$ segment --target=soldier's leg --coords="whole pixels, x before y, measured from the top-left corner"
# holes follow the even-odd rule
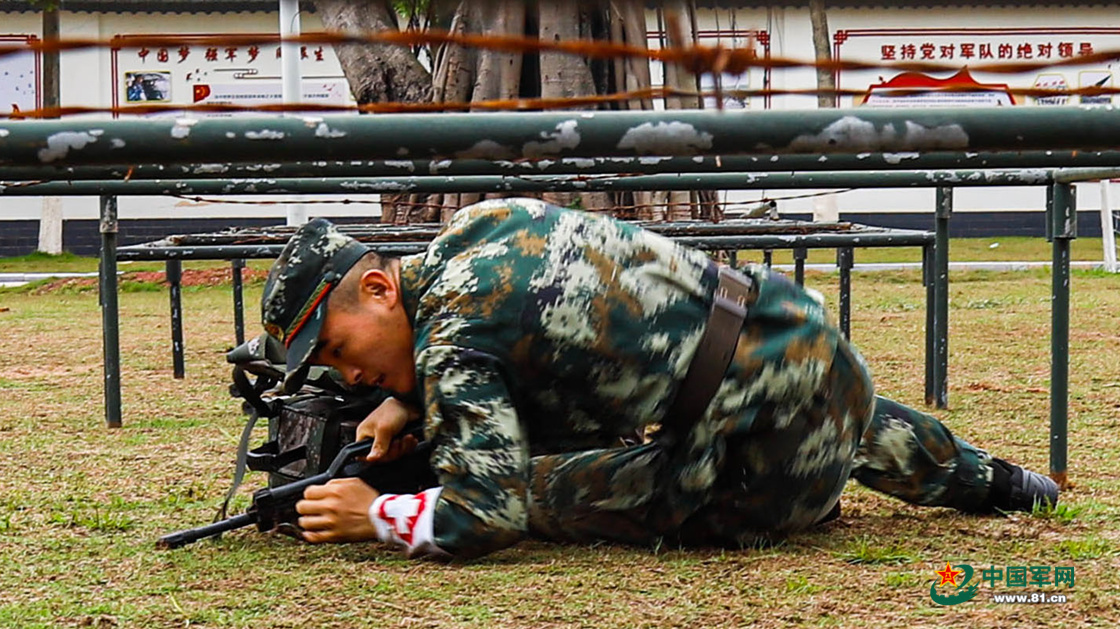
[[[826,323],[820,303],[790,281],[761,269],[751,269],[759,291],[751,304],[731,363],[714,398],[700,419],[688,422],[665,418],[662,432],[652,443],[635,447],[541,456],[532,459],[530,486],[530,528],[537,536],[560,540],[607,539],[641,544],[678,535],[689,543],[732,543],[766,533],[784,533],[811,525],[832,508],[849,476],[856,448],[870,418],[874,398],[867,371],[857,353]]]
[[[914,504],[953,507],[963,511],[985,511],[993,475],[990,455],[953,435],[948,428],[934,417],[877,395],[874,412],[857,454],[852,477],[867,486]]]
[[[729,406],[717,403],[687,435],[630,447],[538,456],[530,460],[529,528],[535,536],[556,541],[606,540],[645,545],[663,538],[673,543],[715,545],[749,544],[758,537],[779,536],[811,526],[831,510],[850,475],[858,444],[870,418],[874,397],[865,368],[854,350],[842,342],[823,373],[818,373],[808,394],[776,397],[720,396]],[[724,385],[735,390],[732,379],[753,377],[733,368]],[[772,373],[765,378],[789,379]]]
[[[846,343],[840,342],[830,366],[814,392],[800,403],[764,405],[757,409],[751,432],[727,438],[727,459],[711,500],[681,526],[679,541],[684,544],[749,545],[759,540],[774,539],[812,526],[830,513],[849,477],[860,439],[870,420],[874,398],[870,381],[859,354]]]
[[[877,397],[873,417],[860,446],[852,476],[865,485],[914,504],[951,507],[965,512],[986,513],[995,510],[1028,510],[1036,499],[1057,502],[1057,486],[1044,477],[995,458],[954,435],[936,418],[883,397]]]

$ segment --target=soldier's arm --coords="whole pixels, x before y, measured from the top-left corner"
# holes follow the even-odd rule
[[[411,555],[441,553],[464,557],[483,555],[515,543],[527,533],[528,448],[499,361],[486,353],[455,346],[437,346],[424,349],[416,358],[423,391],[427,437],[435,443],[431,463],[442,485],[415,496],[380,496],[371,507],[370,515],[382,539],[406,546]]]

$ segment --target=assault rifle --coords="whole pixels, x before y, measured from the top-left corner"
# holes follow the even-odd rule
[[[323,484],[335,478],[356,477],[383,493],[417,493],[438,484],[429,465],[431,445],[422,441],[412,453],[388,463],[367,463],[359,458],[369,453],[371,441],[354,442],[357,425],[389,395],[384,390],[347,388],[330,371],[315,367],[297,393],[287,396],[279,386],[284,377],[284,347],[266,334],[227,353],[227,359],[233,366],[231,394],[242,399],[242,409],[249,417],[241,436],[233,482],[214,524],[166,535],[157,542],[159,548],[176,548],[235,529],[255,525],[260,532],[298,530],[295,506],[308,486]],[[248,469],[268,473],[268,486],[256,491],[246,513],[227,518],[227,508]],[[248,447],[254,426],[259,419],[268,419],[268,441],[255,448]],[[419,422],[405,427],[404,433],[423,439]]]
[[[212,524],[165,535],[158,540],[157,547],[163,549],[177,548],[236,529],[253,525],[261,532],[273,531],[281,524],[296,520],[295,505],[303,496],[304,491],[310,486],[324,484],[335,478],[358,477],[383,492],[390,493],[416,492],[424,489],[420,480],[432,476],[427,466],[428,442],[422,442],[413,453],[393,462],[379,464],[354,460],[368,454],[373,440],[365,439],[344,446],[326,471],[279,487],[258,489],[253,495],[252,503],[246,512]]]

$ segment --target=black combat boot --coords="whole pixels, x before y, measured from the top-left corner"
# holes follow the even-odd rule
[[[1046,476],[1009,463],[994,457],[991,461],[993,476],[989,495],[990,507],[1000,511],[1032,511],[1035,504],[1055,506],[1058,502],[1059,487],[1053,480]]]

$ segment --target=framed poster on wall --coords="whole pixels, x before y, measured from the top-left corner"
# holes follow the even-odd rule
[[[280,43],[252,45],[216,45],[208,36],[195,34],[170,34],[166,37],[178,40],[177,45],[154,48],[133,43],[138,36],[120,35],[113,37],[111,49],[112,103],[116,110],[126,113],[131,106],[156,105],[231,105],[249,107],[282,103]],[[355,104],[332,47],[328,45],[307,45],[300,48],[300,69],[302,77],[302,101],[321,105],[349,106]],[[261,112],[197,111],[190,114],[199,117],[225,117],[237,115],[261,115]],[[182,116],[182,110],[166,109],[148,114],[154,116]]]
[[[39,40],[35,35],[0,34],[0,43],[29,46],[27,51],[0,56],[0,115],[8,115],[41,108],[40,82],[41,70],[39,53],[30,49],[30,44]]]
[[[907,99],[929,105],[984,106],[1031,106],[1110,105],[1115,102],[1111,94],[1073,94],[1074,89],[1097,87],[1111,88],[1114,84],[1113,69],[1106,61],[1089,61],[1079,65],[1076,60],[1098,52],[1120,48],[1120,27],[996,27],[992,28],[894,28],[837,30],[833,37],[833,58],[879,64],[882,68],[843,70],[836,73],[837,88],[867,90],[863,97],[844,96],[837,99],[840,106],[904,106]],[[945,72],[892,71],[891,66],[915,62],[937,63],[953,66]],[[1014,95],[1014,89],[1043,89],[1072,93],[1035,96]],[[1017,71],[1016,64],[1061,64],[1034,70]],[[957,91],[936,93],[936,87],[945,85],[955,87]],[[982,68],[998,69],[1002,65],[1008,66],[1007,71],[993,72]]]

